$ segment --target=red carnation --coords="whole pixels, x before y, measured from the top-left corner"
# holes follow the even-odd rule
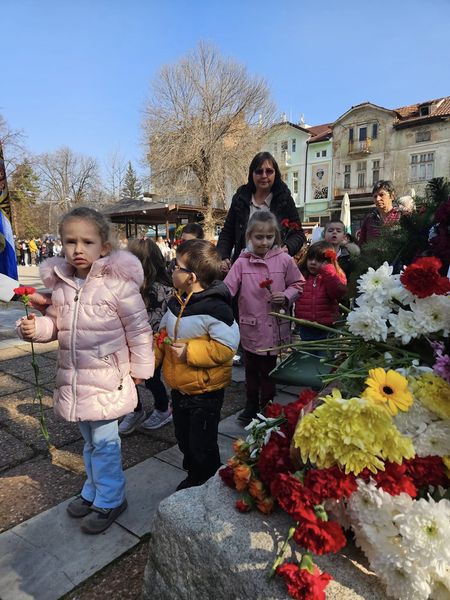
[[[424,257],[417,260],[406,268],[401,275],[400,280],[404,287],[414,295],[420,298],[424,298],[433,295],[431,294],[442,295],[450,292],[450,280],[440,275],[439,270],[442,265],[441,261],[435,257]]]
[[[297,544],[317,555],[322,555],[331,552],[335,553],[342,549],[346,545],[347,541],[342,529],[340,525],[335,521],[326,521],[316,518],[313,520],[305,520],[300,523],[294,533],[293,538]]]
[[[271,493],[278,502],[282,509],[297,521],[302,520],[308,520],[313,521],[317,519],[314,510],[314,499],[308,489],[295,477],[288,473],[279,473],[271,483]]]
[[[288,224],[289,229],[294,230],[300,230],[301,227],[299,223],[297,222],[289,222],[289,226]]]
[[[166,330],[162,330],[159,334],[156,341],[158,349],[159,348],[161,348],[162,344],[166,344],[170,345],[171,343],[171,339],[170,339]]]
[[[337,260],[337,256],[335,251],[333,249],[329,248],[324,251],[324,256],[330,260],[336,261]]]
[[[16,295],[21,297],[21,300],[24,305],[27,306],[29,305],[29,296],[35,293],[36,291],[37,290],[33,287],[29,286],[22,286],[18,287],[13,290]]]
[[[219,470],[219,474],[223,482],[229,487],[233,489],[236,489],[236,485],[234,479],[234,471],[232,467],[227,465]]]
[[[280,222],[281,226],[286,228],[289,227],[289,220],[290,219],[286,218],[284,219]]]
[[[301,393],[296,401],[288,404],[284,407],[284,412],[286,416],[288,422],[288,426],[289,434],[292,437],[294,433],[302,410],[310,404],[310,402],[318,395],[310,389],[306,389]]]
[[[337,499],[348,498],[357,488],[356,481],[353,474],[346,474],[336,466],[330,468],[320,469],[312,469],[307,472],[305,477],[304,484],[314,495],[316,504],[320,504],[327,499]]]
[[[243,499],[236,501],[235,506],[238,511],[244,513],[249,512],[252,508],[252,507],[251,503]]]
[[[290,596],[296,600],[325,600],[325,589],[332,578],[328,573],[320,573],[319,569],[314,564],[314,572],[310,573],[307,569],[301,568],[297,565],[293,563],[285,563],[277,568],[276,573],[283,577],[285,583]]]
[[[406,493],[414,499],[417,495],[417,490],[411,477],[406,475],[406,467],[404,463],[400,465],[395,463],[385,462],[385,471],[378,471],[375,475],[371,474],[371,475],[376,482],[378,487],[393,496],[398,495],[402,493]]]
[[[286,473],[290,472],[293,468],[290,456],[289,440],[273,432],[268,442],[264,445],[260,453],[258,460],[257,468],[261,479],[266,485],[270,485],[272,481],[277,474]]]
[[[284,407],[280,404],[276,403],[270,403],[265,407],[264,411],[264,415],[268,418],[276,418],[280,417],[283,413],[283,411]]]
[[[265,279],[259,283],[259,287],[263,289],[265,288],[271,291],[271,285],[273,282],[273,280],[269,278],[267,278]]]
[[[412,478],[417,488],[422,488],[430,486],[428,485],[437,486],[448,487],[450,482],[446,474],[445,466],[441,457],[437,456],[417,457],[417,456],[412,459],[404,460],[403,463],[407,475]]]

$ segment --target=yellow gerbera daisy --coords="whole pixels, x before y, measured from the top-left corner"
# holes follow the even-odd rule
[[[367,387],[361,396],[385,407],[391,415],[396,415],[399,410],[407,413],[413,402],[413,397],[408,388],[408,383],[407,379],[394,370],[388,370],[387,372],[382,368],[369,369],[369,376],[365,382]]]

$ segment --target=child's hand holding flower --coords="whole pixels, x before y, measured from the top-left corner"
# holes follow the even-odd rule
[[[283,292],[272,292],[271,297],[271,303],[276,306],[281,306],[285,304],[286,298]]]
[[[20,324],[20,330],[25,341],[32,341],[34,337],[36,332],[36,328],[35,315],[33,314],[28,314],[28,316],[23,319]]]

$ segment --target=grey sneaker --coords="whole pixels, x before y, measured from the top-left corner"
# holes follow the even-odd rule
[[[172,414],[170,409],[163,412],[155,409],[151,415],[145,420],[139,428],[139,431],[144,432],[147,430],[154,430],[159,428],[163,426],[172,421]]]
[[[81,518],[87,516],[91,512],[92,508],[92,502],[85,500],[80,494],[66,506],[66,510],[71,517],[76,518]]]
[[[124,435],[128,435],[132,433],[142,422],[145,418],[145,411],[142,409],[141,411],[135,412],[130,413],[126,415],[120,423],[118,428],[119,434]]]
[[[83,522],[80,529],[85,533],[94,534],[100,533],[106,530],[127,507],[127,500],[123,500],[125,501],[118,507],[110,509],[100,508],[92,506],[91,513]]]

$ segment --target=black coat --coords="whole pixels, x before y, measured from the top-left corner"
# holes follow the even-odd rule
[[[231,258],[233,263],[238,257],[246,245],[245,234],[250,212],[250,205],[252,194],[248,184],[240,187],[234,195],[223,227],[218,237],[217,249],[222,258]],[[275,184],[271,190],[273,195],[270,209],[277,219],[281,228],[281,221],[287,218],[291,222],[297,222],[301,229],[289,231],[285,243],[291,256],[295,255],[305,243],[305,236],[300,223],[299,214],[288,187],[281,181],[277,186]]]

